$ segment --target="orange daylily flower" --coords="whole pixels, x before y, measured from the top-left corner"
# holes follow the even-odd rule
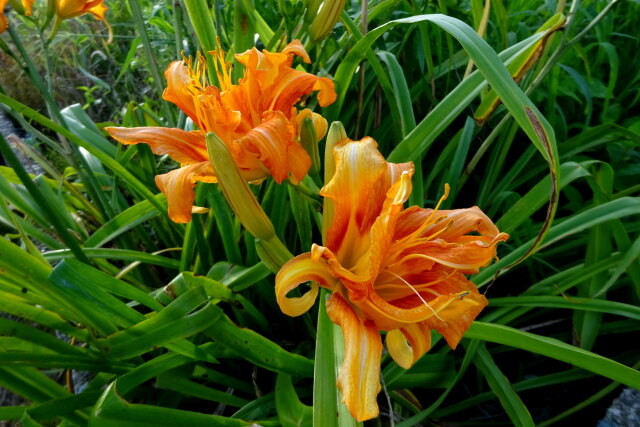
[[[12,3],[19,13],[23,14],[26,16],[31,16],[33,4],[35,0],[20,0],[20,3],[16,2],[12,2]],[[9,0],[0,0],[0,34],[4,32],[8,27],[8,21],[4,13],[4,10]]]
[[[104,0],[56,0],[55,4],[56,8],[56,13],[60,19],[71,19],[88,13],[93,15],[97,20],[104,20],[106,10],[109,10],[104,4]]]
[[[319,103],[323,107],[332,103],[336,98],[333,82],[329,78],[315,76],[291,67],[295,55],[302,57],[304,62],[310,63],[310,59],[299,40],[294,40],[279,54],[254,48],[234,57],[246,67],[244,76],[236,86],[231,81],[231,64],[227,63],[222,49],[210,52],[214,57],[220,88],[207,84],[205,64],[203,57],[195,68],[190,60],[172,62],[164,73],[168,83],[162,98],[179,106],[200,129],[188,132],[181,129],[153,127],[126,128],[112,127],[106,129],[115,139],[125,144],[147,143],[156,154],[167,154],[181,164],[180,168],[156,177],[156,183],[168,200],[170,218],[176,222],[190,222],[196,181],[215,182],[215,174],[208,157],[205,141],[205,134],[212,131],[226,144],[243,176],[249,182],[265,179],[270,174],[278,184],[289,177],[295,184],[305,176],[311,164],[309,156],[297,141],[299,134],[298,116],[311,117],[319,140],[326,134],[326,120],[319,115],[306,110],[299,113],[294,105],[302,96],[317,90]]]
[[[382,343],[379,331],[386,331],[386,345],[391,356],[403,368],[408,369],[430,348],[432,328],[441,333],[452,348],[456,346],[473,320],[487,304],[487,300],[465,276],[488,264],[496,255],[496,245],[510,236],[499,231],[489,218],[477,207],[453,210],[437,210],[446,194],[435,209],[402,208],[411,193],[412,163],[395,164],[386,162],[378,151],[376,141],[367,137],[360,141],[343,140],[334,147],[335,173],[319,194],[330,199],[333,210],[324,214],[331,215],[326,237],[326,246],[313,245],[310,252],[297,256],[284,265],[276,277],[276,295],[279,306],[285,314],[296,316],[306,312],[314,302],[320,285],[333,291],[327,303],[327,312],[332,321],[340,326],[344,334],[345,355],[337,383],[345,403],[352,415],[360,422],[378,416],[376,397],[380,389],[380,363]],[[311,290],[301,297],[286,297],[289,292],[306,281],[312,281]]]

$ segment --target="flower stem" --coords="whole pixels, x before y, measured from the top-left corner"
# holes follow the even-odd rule
[[[148,61],[150,70],[152,74],[154,87],[160,99],[161,99],[164,91],[162,74],[161,74],[156,57],[151,46],[140,7],[140,6],[137,0],[128,0],[137,29],[138,34],[142,42],[144,51]],[[164,116],[167,121],[167,125],[172,126],[175,124],[175,120],[173,112],[167,103],[161,101],[161,104]]]

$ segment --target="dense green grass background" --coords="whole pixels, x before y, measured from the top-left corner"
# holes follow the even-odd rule
[[[240,226],[216,185],[199,183],[196,204],[213,208],[184,227],[166,217],[166,202],[155,186],[153,176],[175,167],[170,158],[154,156],[146,146],[120,146],[105,136],[104,125],[189,127],[183,112],[161,99],[164,69],[171,60],[214,46],[216,34],[227,51],[239,53],[252,46],[273,49],[298,36],[314,61],[306,71],[334,78],[339,96],[337,103],[322,110],[311,97],[306,103],[331,121],[340,120],[353,140],[370,134],[390,161],[415,161],[417,169],[411,203],[432,208],[448,182],[453,189],[445,208],[481,207],[511,239],[499,247],[500,261],[471,278],[491,301],[454,353],[435,336],[433,349],[407,372],[384,356],[380,418],[370,425],[508,424],[532,425],[594,424],[625,385],[640,388],[638,333],[640,329],[640,67],[638,30],[640,5],[637,1],[492,1],[483,41],[473,32],[481,26],[484,1],[399,1],[349,2],[328,38],[310,41],[304,1],[117,1],[107,2],[114,41],[107,45],[107,26],[87,16],[66,21],[51,40],[42,3],[29,19],[8,11],[10,30],[0,36],[0,107],[25,132],[8,141],[44,170],[39,176],[27,174],[1,136],[0,145],[6,165],[0,171],[0,312],[0,386],[24,398],[24,404],[0,407],[0,420],[18,420],[24,425],[244,425],[253,421],[261,425],[356,424],[336,403],[333,386],[333,330],[317,326],[319,306],[296,320],[282,314],[275,303],[273,274],[258,258],[253,237]],[[308,177],[304,189],[268,180],[252,189],[291,253],[307,252],[312,242],[320,242],[321,206],[316,183]],[[491,115],[483,108],[495,91],[502,102]],[[514,74],[518,64],[529,64],[514,83],[502,63]],[[89,371],[88,384],[78,374]]]

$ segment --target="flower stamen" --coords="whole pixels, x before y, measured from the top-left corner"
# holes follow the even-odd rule
[[[404,279],[402,277],[391,271],[387,272],[391,274],[402,281],[405,284],[414,292],[427,308],[428,308],[432,311],[436,318],[437,318],[442,321],[444,321],[443,320],[433,308],[420,294],[415,288]]]

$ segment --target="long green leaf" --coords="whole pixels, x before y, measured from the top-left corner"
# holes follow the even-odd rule
[[[498,397],[502,406],[514,425],[519,426],[536,426],[529,411],[513,388],[509,381],[496,364],[490,354],[485,347],[481,345],[478,348],[474,362],[482,373],[494,394]]]
[[[167,216],[166,209],[156,199],[155,195],[132,174],[119,164],[116,160],[72,133],[36,111],[17,101],[1,93],[0,94],[0,102],[8,106],[21,114],[62,135],[73,143],[85,149],[101,161],[104,165],[110,169],[134,190],[147,200],[163,214]]]
[[[296,393],[290,376],[279,374],[276,379],[275,392],[276,407],[279,419],[283,427],[298,427],[311,426],[313,417],[312,407],[304,405],[299,399]]]
[[[516,297],[491,298],[491,306],[528,306],[539,307],[562,308],[613,314],[627,317],[633,319],[640,320],[640,307],[634,305],[611,301],[596,299],[588,299],[578,298],[572,299],[556,296],[520,296]]]
[[[479,322],[474,322],[465,334],[466,338],[476,339],[510,346],[546,356],[590,371],[634,388],[640,388],[640,372],[607,358],[565,343],[556,339],[541,336],[511,328],[506,326]]]
[[[243,427],[253,423],[243,420],[182,410],[168,408],[157,406],[127,403],[117,392],[117,382],[113,382],[105,391],[92,411],[89,426],[104,427],[165,426],[187,425],[196,427],[200,426]],[[259,421],[255,423],[265,426],[274,426],[278,423]]]
[[[623,197],[594,207],[571,217],[552,227],[547,235],[547,239],[542,247],[547,247],[562,239],[609,220],[637,214],[640,209],[640,198]],[[511,264],[525,253],[531,246],[533,239],[502,258],[496,263],[491,266],[484,269],[477,275],[471,280],[479,286],[486,284],[497,271]]]
[[[95,342],[109,357],[115,359],[126,359],[152,350],[158,347],[190,336],[205,329],[218,320],[219,313],[209,304],[195,312],[193,311],[208,300],[203,288],[199,287],[190,290],[179,297],[156,315],[135,325]]]

